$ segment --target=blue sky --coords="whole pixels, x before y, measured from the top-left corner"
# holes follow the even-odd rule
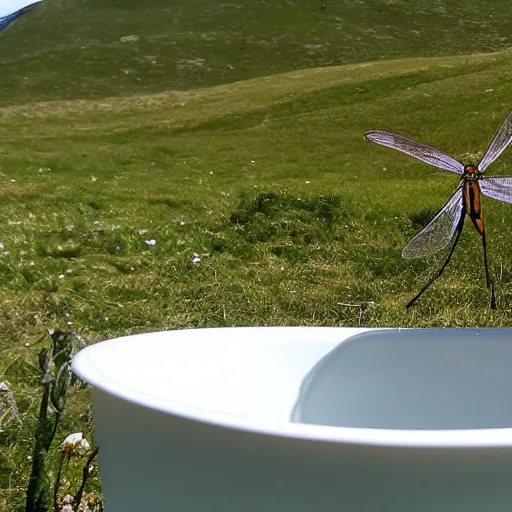
[[[2,17],[12,13],[25,6],[35,2],[37,0],[0,0],[0,17]]]

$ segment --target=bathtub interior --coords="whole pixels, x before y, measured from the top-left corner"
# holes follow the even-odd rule
[[[512,329],[414,329],[400,331],[392,330],[362,333],[349,339],[332,350],[305,377],[292,417],[293,421],[318,425],[381,429],[430,430],[502,429],[512,427],[512,408],[509,404],[512,385]]]

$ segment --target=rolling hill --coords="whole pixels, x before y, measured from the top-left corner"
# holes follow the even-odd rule
[[[512,47],[512,19],[508,0],[497,0],[491,4],[483,0],[416,0],[413,6],[405,0],[326,0],[324,10],[320,0],[236,0],[232,2],[197,0],[186,0],[141,2],[136,0],[46,0],[36,10],[18,21],[0,35],[1,105],[60,99],[86,98],[159,92],[166,90],[184,90],[307,68],[408,57],[444,56],[499,51]]]

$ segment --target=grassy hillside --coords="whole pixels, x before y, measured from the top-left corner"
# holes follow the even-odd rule
[[[0,35],[0,327],[0,379],[9,383],[26,423],[0,431],[0,511],[23,510],[39,383],[36,356],[48,328],[74,329],[88,342],[136,332],[204,326],[267,325],[467,326],[506,326],[512,319],[512,206],[484,198],[490,265],[496,284],[498,311],[490,311],[481,262],[480,239],[468,222],[449,270],[410,311],[403,308],[441,262],[445,253],[414,262],[401,259],[401,248],[435,215],[457,185],[457,177],[363,140],[366,130],[381,129],[399,132],[435,146],[463,161],[476,161],[511,108],[512,52],[500,51],[510,45],[509,3],[468,1],[417,1],[413,11],[405,1],[330,2],[275,2],[238,1],[235,5],[206,2],[122,1],[45,0],[41,6]],[[93,432],[87,393],[75,391],[57,439],[72,431]],[[489,174],[512,175],[511,148],[489,169]]]
[[[399,325],[504,324],[512,296],[507,284],[511,207],[487,199],[485,203],[493,268],[499,277],[500,313],[488,313],[479,265],[468,266],[465,251],[480,251],[477,237],[468,229],[453,268],[415,311],[403,311],[403,303],[430,272],[431,261],[403,262],[399,249],[440,208],[458,180],[397,153],[364,143],[362,133],[373,128],[396,130],[434,145],[459,158],[477,158],[510,109],[508,79],[512,57],[507,54],[455,58],[417,59],[302,71],[187,92],[14,107],[0,109],[2,191],[0,205],[5,222],[0,228],[0,238],[8,254],[2,256],[2,314],[5,319],[3,343],[14,344],[21,331],[30,333],[34,311],[39,318],[34,327],[62,320],[64,312],[71,313],[76,327],[100,338],[140,329],[210,325],[277,323],[353,324],[357,317],[351,310],[337,307],[337,302],[377,302],[365,320],[372,325]],[[508,152],[495,164],[492,173],[506,174],[512,159]],[[200,266],[191,265],[193,251],[206,255]],[[270,193],[270,211],[257,205]],[[157,239],[156,247],[147,247],[144,239]]]
[[[153,0],[147,3],[136,0],[45,0],[38,8],[0,34],[0,70],[2,78],[0,105],[43,100],[85,98],[150,93],[173,89],[181,90],[224,83],[299,69],[395,58],[441,56],[503,50],[512,47],[512,21],[509,1],[459,0],[418,0],[413,3],[403,0],[325,1],[325,9],[321,9],[321,0],[296,1],[288,0],[239,0],[231,3],[201,0]]]
[[[37,406],[34,391],[40,383],[35,359],[47,328],[75,329],[88,342],[136,332],[204,326],[268,325],[465,326],[510,326],[512,305],[512,206],[484,198],[491,271],[496,280],[498,311],[490,311],[481,264],[480,241],[469,222],[447,273],[410,312],[403,307],[440,264],[443,254],[419,261],[402,260],[401,247],[436,214],[457,184],[457,177],[363,140],[364,131],[375,128],[398,131],[438,147],[461,160],[476,160],[510,110],[511,53],[428,59],[410,59],[306,70],[189,91],[0,107],[0,244],[1,380],[7,381],[18,400],[25,423],[21,430],[14,424],[0,434],[0,505],[9,512],[22,510],[30,462],[31,439]],[[92,422],[86,393],[74,392],[57,441],[72,431],[83,431],[91,440]],[[492,166],[491,174],[512,175],[512,154],[509,150]]]

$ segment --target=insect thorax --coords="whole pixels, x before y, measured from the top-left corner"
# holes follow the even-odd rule
[[[475,181],[480,179],[482,174],[479,170],[477,166],[473,165],[466,165],[464,168],[463,177],[466,181],[467,180]]]

